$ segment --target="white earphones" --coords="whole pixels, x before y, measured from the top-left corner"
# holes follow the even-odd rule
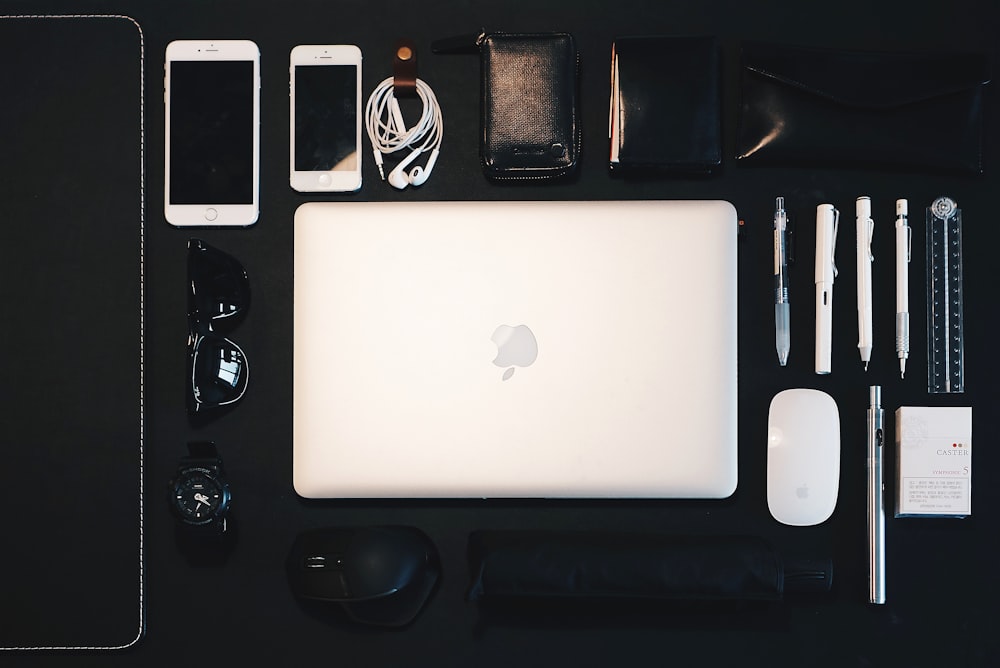
[[[422,167],[417,165],[410,173],[409,178],[410,185],[416,186],[420,186],[424,184],[430,176],[439,154],[439,149],[434,148],[426,165]]]
[[[422,149],[416,149],[406,158],[397,165],[390,173],[387,179],[390,185],[398,189],[404,189],[413,182],[413,176],[406,174],[404,170],[422,154]],[[413,172],[416,173],[420,168],[419,166],[414,168]]]
[[[405,189],[408,185],[422,186],[430,176],[439,154],[443,135],[443,121],[440,107],[432,90],[420,79],[415,80],[417,93],[424,105],[419,122],[407,130],[393,92],[393,77],[388,77],[379,84],[369,98],[366,107],[366,128],[373,147],[373,154],[381,176],[397,189]],[[406,149],[411,149],[411,153],[392,170],[386,179],[383,168],[382,155]],[[415,166],[409,173],[405,171],[419,156],[429,151],[431,155],[425,166]]]
[[[436,148],[431,151],[431,156],[425,166],[415,166],[407,175],[404,170],[424,152],[420,148],[414,151],[391,171],[387,178],[388,183],[398,189],[405,189],[408,185],[417,186],[423,185],[430,176],[440,151]]]

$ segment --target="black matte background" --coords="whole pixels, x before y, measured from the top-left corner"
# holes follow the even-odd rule
[[[136,648],[115,655],[0,654],[0,663],[18,665],[280,664],[486,666],[529,665],[668,665],[991,666],[1000,663],[995,604],[1000,588],[995,562],[998,551],[995,431],[996,365],[992,338],[996,197],[1000,88],[987,88],[986,174],[973,177],[895,171],[749,168],[732,160],[736,117],[738,40],[753,39],[835,47],[891,50],[969,48],[988,50],[996,61],[1000,10],[991,2],[872,2],[861,0],[827,3],[699,1],[671,2],[326,2],[94,2],[86,11],[132,14],[143,26],[147,52],[147,413],[146,520],[148,632]],[[740,484],[736,495],[723,502],[582,502],[538,501],[304,502],[291,490],[292,216],[300,202],[340,197],[364,200],[722,198],[732,201],[747,224],[740,251]],[[659,607],[525,611],[487,615],[462,599],[468,579],[464,553],[469,531],[482,528],[616,529],[711,534],[749,533],[765,537],[784,553],[821,551],[834,557],[836,570],[833,595],[769,606],[728,609]],[[367,155],[361,193],[347,196],[301,195],[288,188],[288,51],[301,43],[355,43],[364,53],[363,91],[367,94],[389,71],[394,41],[409,36],[418,45],[420,74],[437,92],[445,118],[445,142],[434,174],[422,189],[400,193],[381,183]],[[162,59],[168,40],[194,38],[255,39],[262,51],[261,218],[247,230],[177,230],[162,220]],[[478,60],[471,56],[432,56],[431,40],[483,28],[573,32],[581,51],[584,136],[579,178],[544,187],[494,186],[485,181],[478,166]],[[711,179],[622,181],[606,174],[610,46],[614,36],[644,33],[713,34],[724,45],[725,168]],[[866,604],[864,448],[867,385],[879,382],[889,411],[901,405],[973,405],[974,415],[973,517],[965,520],[887,520],[888,605],[876,609]],[[431,603],[412,626],[400,632],[371,631],[305,613],[291,597],[282,572],[285,556],[297,531],[316,526],[390,522],[416,525],[428,533],[440,549],[445,576]],[[914,323],[909,372],[902,382],[892,348],[894,291],[892,218],[894,199],[907,196],[916,221],[922,208],[944,193],[962,205],[965,221],[966,395],[927,396],[925,372],[923,226],[914,225],[911,308]],[[241,258],[251,277],[254,303],[247,319],[234,334],[254,365],[254,382],[239,408],[197,428],[185,418],[183,388],[185,240],[194,233]],[[819,527],[790,529],[769,518],[764,493],[766,415],[771,396],[789,387],[813,387],[832,393],[842,412],[842,493],[834,517]],[[188,438],[215,439],[227,459],[240,531],[238,548],[222,567],[192,567],[177,550],[162,493]],[[812,373],[814,206],[831,201],[846,214],[840,241],[832,376]],[[779,369],[773,347],[770,226],[775,195],[783,195],[796,225],[798,260],[791,268],[792,350],[788,368]],[[866,375],[856,353],[852,202],[861,193],[873,197],[875,352]],[[3,2],[0,9],[7,13],[81,11],[77,4]],[[33,415],[41,430],[51,418]]]

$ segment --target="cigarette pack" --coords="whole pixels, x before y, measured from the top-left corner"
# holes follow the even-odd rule
[[[903,406],[896,411],[897,493],[896,517],[952,517],[963,518],[971,514],[972,450],[972,407],[915,407]]]

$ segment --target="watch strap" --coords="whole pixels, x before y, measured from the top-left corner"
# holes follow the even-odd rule
[[[187,444],[189,453],[189,457],[184,459],[203,460],[220,460],[219,453],[213,441],[192,441]]]
[[[227,526],[227,518],[223,516],[214,521],[204,524],[192,524],[182,521],[179,523],[184,533],[193,538],[200,540],[208,541],[222,538],[226,534]]]
[[[194,441],[187,444],[189,455],[181,458],[179,465],[179,470],[183,470],[191,467],[197,467],[210,469],[215,471],[219,475],[224,475],[222,459],[213,441]]]

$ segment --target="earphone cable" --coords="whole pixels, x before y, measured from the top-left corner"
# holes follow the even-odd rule
[[[385,180],[382,156],[406,149],[422,152],[439,150],[443,137],[443,119],[440,107],[432,89],[421,79],[416,79],[416,92],[423,105],[420,119],[413,127],[407,128],[404,123],[398,102],[394,94],[393,77],[389,76],[379,83],[367,100],[365,115],[366,129],[372,146],[374,158],[379,170],[381,178]]]

